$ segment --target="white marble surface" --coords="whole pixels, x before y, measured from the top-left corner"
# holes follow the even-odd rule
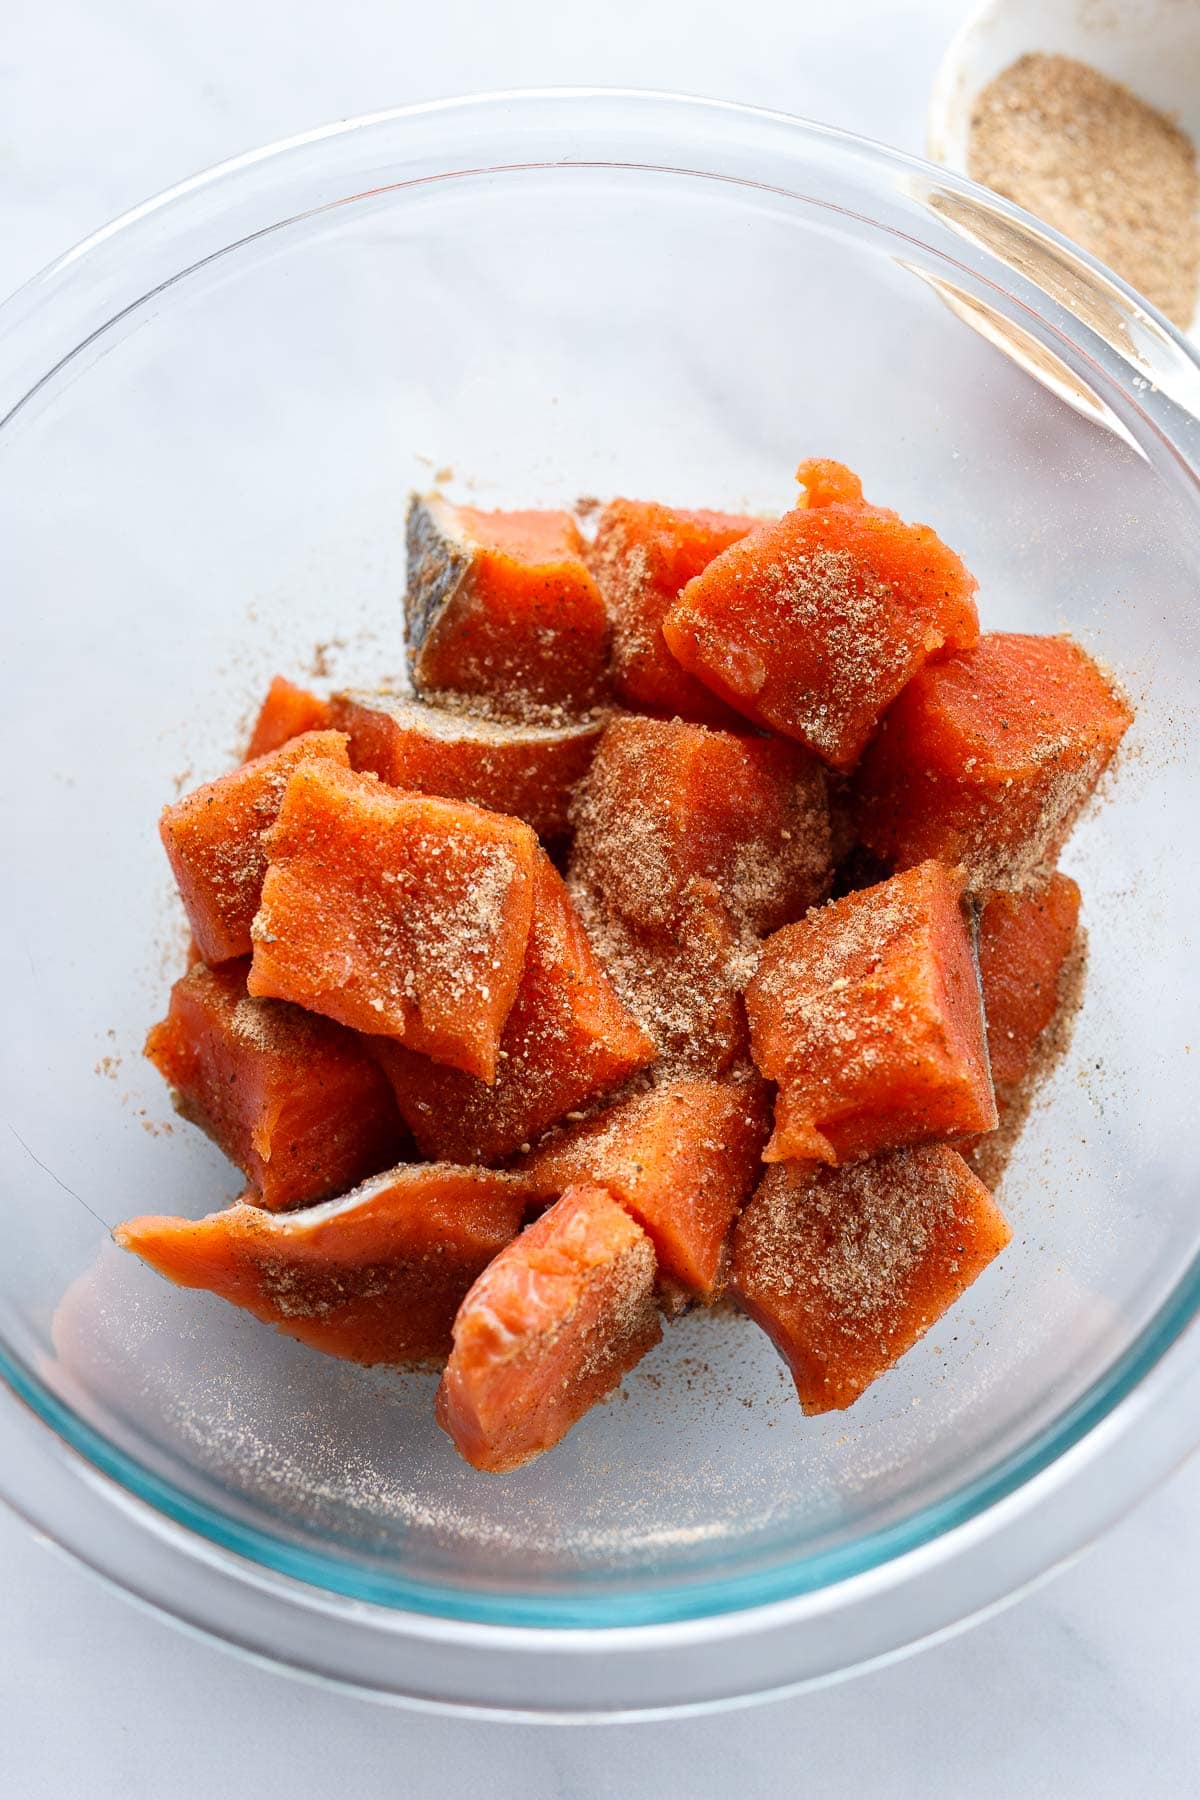
[[[464,1800],[711,1800],[732,1793],[740,1800],[979,1800],[1183,1800],[1195,1794],[1200,1755],[1200,1654],[1195,1623],[1200,1607],[1200,1460],[1079,1562],[1039,1592],[953,1641],[832,1689],[718,1718],[612,1727],[528,1727],[434,1718],[328,1692],[251,1667],[134,1609],[0,1513],[0,1792],[12,1800],[201,1800],[239,1792],[263,1800],[377,1800]]]
[[[1066,1575],[966,1637],[836,1689],[717,1720],[618,1728],[540,1730],[427,1718],[310,1688],[247,1666],[134,1610],[0,1515],[0,1792],[14,1800],[194,1800],[238,1788],[266,1799],[346,1795],[577,1797],[718,1794],[937,1797],[1193,1795],[1200,1766],[1200,1654],[1194,1621],[1200,1608],[1200,1463],[1195,1463]],[[589,83],[668,87],[781,106],[919,150],[926,97],[942,49],[963,10],[959,0],[902,5],[883,0],[745,0],[735,9],[716,0],[525,0],[448,0],[430,9],[362,0],[210,0],[191,10],[155,0],[6,0],[0,8],[0,293],[131,203],[214,161],[319,122],[429,96],[510,84]]]

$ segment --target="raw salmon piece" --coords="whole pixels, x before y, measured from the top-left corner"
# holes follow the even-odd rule
[[[1060,977],[1077,940],[1081,896],[1077,883],[1056,871],[1044,886],[1019,895],[996,891],[985,896],[980,910],[978,937],[979,966],[987,1023],[987,1037],[992,1074],[998,1094],[1019,1088],[1031,1068],[1039,1040],[1058,1010]]]
[[[403,1041],[411,1047],[489,1082],[494,1078],[501,1035],[520,982],[530,924],[537,839],[527,825],[462,803],[389,789],[376,778],[322,763],[297,769],[266,842],[270,861],[253,930],[254,954],[248,988],[256,995],[289,999],[355,1029]]]
[[[743,990],[755,966],[756,950],[735,927],[714,883],[696,881],[685,895],[670,927],[649,927],[625,921],[582,881],[572,878],[570,892],[591,943],[620,1000],[654,1044],[656,1080],[685,1076],[719,1076],[750,1054]]]
[[[272,1214],[244,1201],[200,1220],[153,1216],[134,1219],[116,1227],[115,1239],[177,1285],[208,1290],[314,1349],[360,1363],[404,1366],[446,1360],[455,1312],[476,1277],[519,1231],[525,1202],[520,1180],[502,1173],[432,1164],[401,1167],[379,1175],[343,1197],[291,1214]]]
[[[333,724],[328,703],[277,674],[272,680],[256,721],[246,754],[247,761],[279,748],[296,737],[310,731],[330,729]]]
[[[550,511],[490,512],[452,505],[438,494],[412,497],[408,517],[408,582],[406,606],[410,661],[414,684],[421,694],[449,691],[487,699],[496,711],[521,719],[540,708],[562,708],[582,714],[606,698],[610,629],[603,599],[586,564],[584,542],[570,513]]]
[[[159,831],[184,903],[195,944],[206,963],[215,964],[251,953],[251,925],[259,904],[266,863],[263,835],[275,820],[289,776],[300,766],[317,762],[348,767],[347,743],[343,734],[332,732],[309,732],[199,788],[163,810]]]
[[[936,1145],[899,1151],[834,1170],[787,1162],[770,1168],[734,1230],[732,1292],[749,1314],[769,1334],[790,1368],[806,1415],[847,1408],[939,1319],[1010,1241],[1011,1231],[986,1190],[952,1149]]]
[[[600,717],[549,724],[516,723],[468,713],[448,706],[434,706],[404,695],[355,691],[334,696],[330,706],[333,720],[349,737],[351,763],[356,769],[374,773],[393,786],[465,801],[525,820],[542,838],[555,838],[568,832],[570,796],[590,765],[604,724]]]
[[[319,1201],[394,1163],[405,1151],[407,1135],[387,1082],[361,1038],[341,1026],[281,1001],[251,998],[246,991],[247,961],[236,961],[212,971],[198,962],[174,985],[166,1017],[149,1034],[145,1052],[175,1092],[180,1110],[210,1136],[258,1189],[262,1206],[273,1210]]]
[[[853,767],[886,709],[927,658],[944,649],[970,648],[979,638],[973,579],[958,556],[926,525],[909,525],[879,508],[840,503],[795,509],[728,548],[685,588],[664,619],[663,634],[674,657],[719,697],[748,718],[798,740],[838,770]]]
[[[754,1062],[765,1077],[779,1083],[774,1132],[765,1160],[813,1159],[833,1163],[850,1161],[907,1144],[991,1130],[997,1119],[984,1036],[984,1022],[974,949],[962,905],[964,873],[931,862],[830,903],[769,938],[746,995]]]
[[[823,771],[801,748],[781,740],[750,737],[683,722],[626,716],[614,718],[605,730],[588,775],[577,792],[571,871],[625,921],[652,928],[673,929],[689,889],[700,880],[714,884],[736,925],[758,936],[794,919],[827,894],[831,873],[828,802]]]
[[[990,633],[973,649],[930,665],[914,678],[888,714],[855,779],[855,816],[862,841],[894,866],[906,867],[930,857],[965,865],[972,888],[1020,888],[1046,879],[1081,809],[1133,719],[1130,708],[1098,666],[1070,638]]]
[[[601,510],[589,563],[608,609],[612,627],[612,676],[617,697],[632,707],[707,724],[737,726],[740,715],[722,704],[702,683],[687,673],[671,654],[662,635],[662,619],[687,582],[700,573],[717,554],[763,523],[762,519],[716,512],[679,510],[655,503],[616,499]]]
[[[763,1084],[752,1077],[741,1081],[684,1080],[661,1085],[621,1101],[591,1119],[550,1134],[518,1167],[536,1194],[550,1198],[574,1182],[595,1182],[606,1188],[636,1218],[654,1244],[662,1275],[693,1297],[711,1301],[721,1292],[725,1273],[725,1245],[732,1222],[753,1189],[769,1127],[769,1108]]]
[[[998,1129],[957,1145],[974,1171],[990,1187],[999,1180],[1020,1137],[1036,1092],[1069,1046],[1074,1017],[1081,996],[1085,964],[1085,937],[1079,925],[1080,893],[1073,879],[1056,872],[1044,886],[1018,894],[995,890],[983,897],[979,913],[978,947],[989,1051],[999,1117]]]
[[[633,1219],[600,1187],[573,1187],[496,1257],[465,1296],[454,1323],[454,1343],[437,1396],[436,1417],[466,1460],[478,1469],[495,1473],[512,1471],[555,1445],[662,1337],[654,1299],[655,1261],[651,1243]]]
[[[441,1067],[401,1045],[380,1045],[379,1056],[393,1084],[398,1104],[423,1155],[464,1163],[498,1161],[539,1136],[547,1127],[589,1099],[617,1087],[655,1056],[654,1043],[622,1004],[593,951],[562,880],[543,850],[538,851],[535,866],[532,919],[521,981],[500,1042],[495,1082],[490,1086],[472,1076]]]

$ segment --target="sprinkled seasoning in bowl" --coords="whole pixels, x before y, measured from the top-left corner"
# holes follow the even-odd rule
[[[1182,329],[1193,323],[1200,284],[1200,229],[1196,220],[1200,189],[1194,142],[1168,116],[1145,103],[1127,88],[1079,61],[1059,55],[1033,53],[1022,56],[984,87],[972,110],[968,162],[969,174],[1076,240],[1123,276]]]

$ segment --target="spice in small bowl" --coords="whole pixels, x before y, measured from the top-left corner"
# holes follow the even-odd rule
[[[1037,215],[1109,265],[1183,330],[1194,322],[1200,285],[1200,186],[1194,142],[1171,118],[1084,62],[1065,56],[1035,52],[1023,55],[985,85],[971,107],[967,171],[975,179]]]

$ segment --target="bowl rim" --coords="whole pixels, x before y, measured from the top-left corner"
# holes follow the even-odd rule
[[[0,1343],[0,1380],[119,1493],[132,1496],[178,1527],[182,1558],[195,1536],[224,1556],[234,1571],[251,1565],[351,1602],[362,1612],[461,1626],[474,1636],[528,1630],[553,1643],[577,1632],[598,1643],[630,1630],[644,1634],[682,1627],[692,1640],[731,1635],[739,1617],[806,1601],[885,1570],[903,1581],[936,1551],[944,1561],[986,1515],[1023,1494],[1032,1505],[1057,1467],[1106,1425],[1107,1456],[1138,1424],[1152,1390],[1158,1405],[1175,1384],[1149,1381],[1168,1357],[1190,1378],[1200,1363],[1200,1333],[1187,1331],[1200,1312],[1200,1262],[1197,1257],[1138,1336],[1063,1414],[966,1487],[842,1548],[775,1564],[769,1570],[660,1587],[647,1595],[492,1597],[353,1570],[347,1559],[302,1551],[191,1499],[120,1450],[53,1394]],[[0,353],[20,337],[30,321],[75,288],[94,258],[156,220],[204,203],[213,190],[301,152],[419,120],[449,121],[483,113],[559,108],[592,112],[592,128],[603,128],[605,112],[632,109],[644,130],[662,113],[656,133],[664,146],[702,122],[711,145],[707,166],[617,162],[623,168],[713,175],[738,187],[766,186],[801,200],[815,196],[721,172],[722,136],[749,127],[768,128],[799,150],[817,144],[890,173],[906,172],[987,206],[1043,242],[1053,243],[1085,279],[1122,294],[1139,322],[1150,322],[1164,349],[1200,372],[1200,361],[1186,339],[1116,276],[1052,230],[954,172],[846,131],[735,102],[624,88],[551,88],[501,91],[417,103],[315,128],[222,162],[133,208],[58,258],[0,305]],[[1197,459],[1174,419],[1129,380],[1128,401],[1200,490]],[[55,361],[0,415],[0,433],[70,359],[132,310],[127,304]],[[1114,1517],[1163,1472],[1161,1457],[1113,1483]],[[1074,342],[1119,385],[1114,353],[1077,320]],[[1200,1422],[1185,1430],[1177,1419],[1167,1463],[1179,1460],[1200,1436]],[[546,158],[544,163],[488,163],[495,172],[575,160]],[[1048,1562],[1035,1554],[1017,1580],[1031,1580]],[[132,303],[139,306],[170,283],[160,281]],[[172,280],[185,279],[207,256],[177,271]],[[437,179],[477,172],[454,166]],[[1050,1561],[1078,1547],[1059,1544]],[[0,1494],[11,1485],[0,1463]],[[1003,267],[998,256],[984,251],[985,261]]]

